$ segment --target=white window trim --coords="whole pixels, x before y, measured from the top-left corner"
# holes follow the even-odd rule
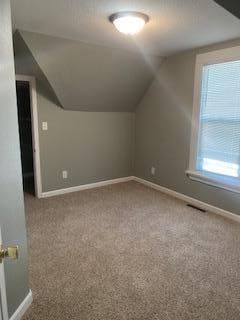
[[[190,155],[189,168],[186,172],[187,176],[192,180],[200,182],[213,186],[225,189],[229,191],[240,193],[240,182],[236,183],[236,179],[225,177],[221,175],[213,174],[197,170],[196,168],[198,145],[200,107],[201,90],[202,86],[202,81],[203,67],[210,64],[214,64],[227,62],[236,60],[240,60],[240,46],[236,46],[231,48],[223,49],[202,54],[197,55],[196,62],[195,72],[194,91],[193,106],[192,121],[191,142],[190,147]]]

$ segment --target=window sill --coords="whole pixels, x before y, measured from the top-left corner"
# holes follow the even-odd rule
[[[240,186],[239,182],[234,179],[228,178],[223,176],[219,176],[214,174],[209,174],[198,171],[187,170],[186,173],[189,179],[212,186],[224,189],[232,192],[239,193],[240,193]]]

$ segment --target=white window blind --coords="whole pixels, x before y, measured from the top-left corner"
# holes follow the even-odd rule
[[[240,60],[202,66],[203,67],[200,106],[200,110],[196,167],[197,171],[205,172],[216,175],[221,175],[227,178],[228,177],[239,179],[240,175]]]

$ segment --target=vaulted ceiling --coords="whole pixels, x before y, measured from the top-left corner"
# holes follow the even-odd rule
[[[163,56],[187,49],[215,43],[240,37],[240,20],[214,1],[209,0],[81,0],[11,0],[12,5],[13,27],[21,30],[15,38],[20,44],[17,48],[23,48],[41,79],[46,82],[58,104],[67,110],[96,111],[132,111],[136,108],[156,74]],[[140,11],[149,15],[150,20],[140,34],[131,37],[119,33],[109,21],[108,18],[112,13],[126,10]],[[220,3],[224,0],[215,0]]]
[[[160,65],[161,59],[155,56],[144,56],[137,52],[116,49],[70,40],[23,31],[17,31],[14,37],[15,56],[18,61],[21,57],[21,63],[27,66],[32,74],[37,78],[40,76],[52,89],[60,105],[65,109],[69,110],[92,111],[115,111],[119,112],[134,111],[151,83]]]
[[[78,0],[11,0],[12,6],[13,23],[14,28],[81,41],[117,48],[135,50],[139,51],[143,53],[150,52],[156,55],[163,56],[179,51],[236,38],[240,36],[240,20],[212,0],[84,0],[86,1]],[[117,11],[122,11],[125,10],[133,10],[140,11],[149,15],[150,19],[143,32],[135,37],[126,37],[115,30],[108,20],[109,15]],[[218,0],[218,2],[223,2],[223,0]]]

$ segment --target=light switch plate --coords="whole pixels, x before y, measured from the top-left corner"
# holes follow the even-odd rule
[[[68,177],[68,171],[64,170],[63,172],[62,170],[62,175],[63,179],[67,179]]]
[[[47,131],[48,129],[48,123],[46,122],[42,122],[42,129],[43,131]]]
[[[155,176],[156,172],[156,168],[155,167],[151,167],[151,175],[154,176]]]

